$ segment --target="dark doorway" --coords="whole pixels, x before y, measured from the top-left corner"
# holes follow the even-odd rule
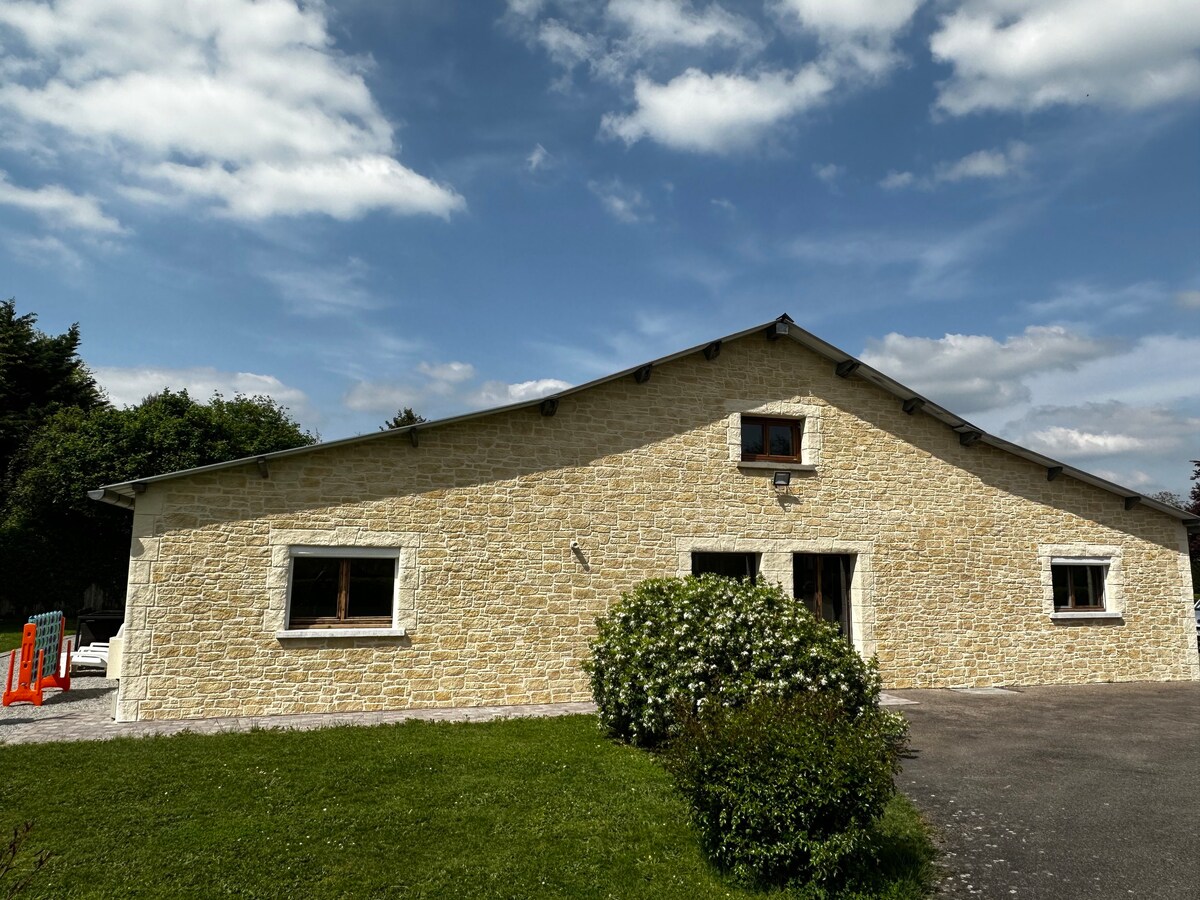
[[[833,554],[795,553],[793,557],[793,595],[806,604],[813,613],[824,621],[837,624],[844,638],[851,639],[851,614],[850,589],[855,561],[855,554]]]
[[[707,552],[692,552],[692,575],[712,574],[752,581],[756,579],[758,568],[758,553]]]

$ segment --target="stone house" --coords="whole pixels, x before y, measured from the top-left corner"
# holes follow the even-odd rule
[[[646,577],[709,571],[756,576],[783,585],[878,663],[890,688],[1200,679],[1186,545],[1189,514],[990,435],[783,318],[554,395],[504,408],[100,488],[92,497],[133,509],[134,523],[117,719],[131,720],[582,700],[590,696],[581,665],[598,616],[624,591]]]

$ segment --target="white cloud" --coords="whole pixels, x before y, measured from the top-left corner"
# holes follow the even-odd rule
[[[1004,148],[980,150],[967,155],[957,160],[938,163],[930,175],[918,178],[911,172],[890,171],[878,184],[886,190],[896,190],[913,187],[929,190],[940,184],[960,182],[966,180],[995,180],[1021,174],[1024,170],[1024,164],[1030,155],[1030,148],[1022,142],[1014,141]]]
[[[1130,454],[1162,454],[1178,450],[1184,455],[1200,433],[1200,420],[1164,406],[1138,407],[1113,400],[1072,405],[1036,406],[1023,417],[1008,424],[1005,429],[1017,435],[1020,442],[1032,449],[1063,459],[1092,459]]]
[[[569,388],[569,382],[548,378],[512,383],[490,380],[477,384],[472,383],[476,373],[474,367],[465,363],[454,362],[440,365],[420,363],[415,370],[423,378],[357,382],[344,396],[343,401],[351,410],[386,415],[404,407],[410,407],[426,417],[441,417],[465,411],[517,403]]]
[[[888,174],[879,182],[880,186],[886,190],[897,190],[905,188],[913,184],[915,177],[912,172],[904,171],[893,171],[888,171]]]
[[[804,26],[825,36],[834,37],[865,34],[890,36],[906,26],[922,0],[776,0],[776,7],[779,12],[793,15]]]
[[[1035,110],[1056,105],[1106,104],[1132,108],[1146,107],[1200,95],[1200,7],[1192,0],[1025,0],[969,0],[943,18],[930,43],[934,59],[953,67],[952,75],[941,87],[936,106],[945,113],[959,115],[986,109]]]
[[[458,384],[473,378],[475,374],[475,369],[471,364],[460,362],[450,362],[442,364],[432,364],[422,361],[417,368],[419,372],[434,381],[452,385]]]
[[[0,6],[0,23],[20,38],[4,48],[21,59],[24,75],[0,85],[0,107],[50,147],[89,148],[92,162],[107,158],[111,177],[130,189],[163,179],[184,195],[212,202],[224,215],[244,219],[324,213],[340,218],[356,218],[375,208],[402,214],[432,213],[443,217],[465,206],[461,196],[398,163],[391,125],[377,106],[364,79],[362,62],[336,53],[321,4],[300,6],[290,0],[63,0],[57,4],[11,3]]]
[[[13,235],[5,238],[5,246],[13,256],[27,263],[47,268],[56,268],[72,270],[80,270],[83,266],[83,258],[77,251],[55,236],[36,237],[27,235]]]
[[[636,109],[627,115],[607,114],[602,121],[602,131],[629,144],[648,138],[677,150],[704,153],[725,154],[750,148],[780,123],[822,102],[833,88],[833,81],[816,66],[810,65],[796,73],[764,72],[752,77],[734,74],[708,74],[692,67],[666,84],[659,84],[642,75],[636,79],[634,93]]]
[[[785,25],[793,24],[818,36],[824,48],[824,66],[831,71],[838,71],[842,78],[879,77],[901,61],[893,46],[894,39],[906,28],[922,0],[775,0],[771,10]]]
[[[284,384],[275,376],[244,372],[228,372],[209,367],[171,368],[139,367],[101,367],[92,368],[94,376],[114,404],[124,406],[135,405],[148,396],[169,388],[174,391],[187,390],[190,395],[199,400],[206,400],[216,391],[228,397],[240,393],[248,396],[263,395],[268,396],[289,409],[300,419],[311,416],[312,410],[305,391]]]
[[[640,222],[651,221],[653,217],[649,210],[649,206],[640,190],[626,185],[619,178],[612,178],[605,182],[589,182],[588,187],[599,200],[606,211],[618,221],[629,224]]]
[[[1022,334],[999,341],[989,336],[950,334],[938,339],[889,334],[882,339],[869,341],[861,357],[868,364],[956,413],[964,415],[1026,402],[1032,397],[1027,381],[1035,374],[1076,369],[1082,364],[1112,354],[1112,343],[1072,333],[1061,327],[1029,326]]]
[[[571,386],[568,382],[546,378],[511,384],[495,381],[486,381],[473,396],[474,400],[482,405],[491,406],[523,402],[567,389]]]
[[[610,0],[606,12],[608,19],[625,29],[634,43],[646,49],[671,45],[698,47],[708,44],[753,44],[757,41],[754,25],[713,3],[701,12],[682,0]]]
[[[9,182],[6,173],[0,171],[0,205],[8,205],[31,211],[53,226],[91,232],[113,234],[120,233],[124,230],[119,222],[103,212],[97,199],[89,195],[76,194],[61,186],[51,185],[36,189],[21,188]]]
[[[1200,440],[1200,401],[1195,390],[1200,381],[1200,339],[1168,335],[1149,335],[1069,369],[1035,371],[1025,380],[1029,398],[1017,407],[984,413],[975,420],[980,426],[1051,456],[1075,462],[1109,480],[1145,491],[1169,490],[1184,494]],[[1104,469],[1094,469],[1092,460],[1103,462]]]
[[[1136,283],[1119,288],[1101,288],[1085,282],[1075,282],[1059,286],[1053,296],[1048,299],[1027,304],[1026,308],[1033,314],[1043,318],[1051,318],[1061,321],[1083,321],[1094,323],[1099,320],[1125,319],[1147,315],[1155,307],[1165,305],[1168,301],[1168,295],[1161,285],[1151,282]]]
[[[1019,172],[1029,155],[1029,148],[1025,143],[1013,142],[1004,150],[983,150],[972,153],[952,163],[942,163],[935,167],[933,177],[934,182],[956,182],[968,179],[999,179]]]
[[[821,181],[829,185],[833,185],[845,172],[845,168],[834,163],[822,164],[813,164],[813,171],[815,176]]]
[[[526,166],[529,172],[536,172],[552,164],[553,159],[550,153],[545,149],[541,143],[537,143],[526,159]]]
[[[294,312],[307,316],[340,315],[350,311],[376,308],[381,305],[365,284],[370,271],[362,260],[352,257],[339,266],[312,267],[307,265],[290,269],[267,268],[261,275],[275,287]]]
[[[1185,290],[1176,292],[1175,299],[1178,306],[1184,309],[1200,310],[1200,290]]]
[[[322,213],[340,220],[356,219],[377,208],[401,214],[427,213],[445,218],[466,205],[460,196],[403,166],[387,155],[332,158],[294,164],[256,163],[231,171],[214,162],[200,167],[166,162],[146,170],[147,175],[161,180],[194,196],[222,200],[221,214],[239,220],[258,221],[275,216]]]

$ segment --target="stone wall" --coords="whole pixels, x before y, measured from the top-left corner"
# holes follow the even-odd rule
[[[897,398],[860,378],[837,378],[830,363],[792,341],[730,340],[712,362],[699,353],[656,367],[644,385],[629,376],[562,399],[555,416],[542,416],[536,407],[421,430],[418,447],[400,433],[272,460],[268,479],[250,465],[152,483],[137,499],[118,719],[122,720],[580,700],[589,696],[581,664],[598,613],[643,578],[687,572],[693,549],[760,552],[762,576],[790,587],[792,552],[855,553],[854,642],[867,655],[876,654],[889,687],[1199,679],[1180,522],[1148,508],[1124,509],[1122,498],[1064,476],[1050,483],[1044,468],[983,444],[963,448],[954,432],[928,415],[905,415]],[[404,637],[284,637],[289,546],[392,547],[400,553],[399,625]],[[1052,620],[1047,591],[1050,547],[1115,548],[1109,595],[1121,618],[1066,622]],[[748,411],[806,416],[807,453],[785,493],[771,487],[774,468],[738,465],[738,415]]]

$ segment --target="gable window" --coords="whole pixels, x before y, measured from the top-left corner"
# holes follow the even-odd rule
[[[1054,612],[1091,611],[1105,611],[1105,585],[1109,563],[1104,560],[1054,559],[1051,564]]]
[[[745,580],[754,581],[758,574],[759,555],[755,553],[727,552],[693,552],[691,556],[692,564],[692,575],[713,574]]]
[[[391,628],[394,616],[398,560],[396,551],[382,550],[320,548],[320,549],[294,548],[291,554],[288,627],[292,629],[349,628]]]
[[[791,418],[770,418],[744,415],[741,419],[741,457],[743,461],[800,462],[804,420]]]

